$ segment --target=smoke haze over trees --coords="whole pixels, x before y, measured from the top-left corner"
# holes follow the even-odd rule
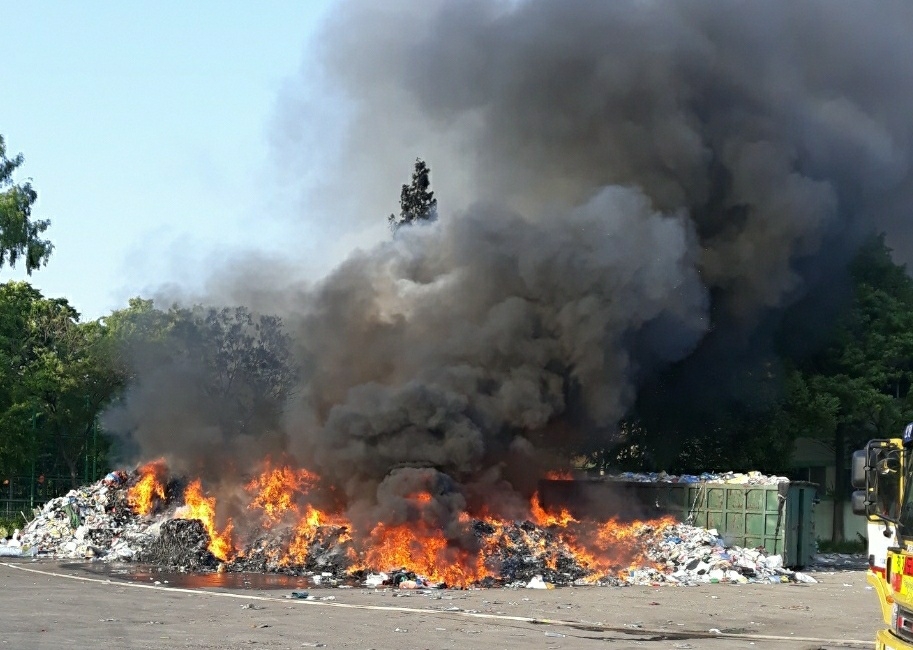
[[[400,201],[400,213],[399,218],[392,213],[388,219],[391,228],[394,232],[403,225],[409,225],[416,221],[434,221],[437,217],[437,201],[434,197],[434,192],[430,190],[430,169],[422,159],[416,159],[411,183],[402,185]]]
[[[901,3],[874,8],[851,3],[751,4],[437,1],[425,4],[349,2],[337,6],[318,42],[331,95],[345,98],[349,119],[338,167],[344,187],[329,181],[323,196],[339,199],[340,229],[357,229],[400,182],[391,161],[413,159],[417,150],[435,161],[439,220],[422,229],[402,229],[394,239],[356,252],[318,283],[275,294],[277,313],[282,313],[302,372],[284,411],[285,451],[330,481],[365,521],[402,517],[402,495],[422,484],[436,496],[437,516],[444,526],[463,505],[485,498],[506,512],[528,495],[537,467],[563,453],[612,447],[630,430],[660,431],[666,455],[643,459],[648,463],[695,461],[728,440],[778,438],[773,450],[789,449],[790,439],[776,420],[790,368],[828,343],[835,317],[853,300],[853,280],[846,268],[861,244],[882,228],[891,241],[905,241],[910,190],[911,9]],[[761,444],[740,459],[778,458]]]
[[[295,382],[278,392],[257,382],[276,357],[242,366],[252,388],[268,393],[268,419],[240,428],[234,411],[245,399],[219,392],[199,393],[210,343],[168,334],[164,357],[133,357],[133,382],[106,420],[145,455],[168,454],[208,476],[253,463],[265,453],[286,454],[331,482],[357,522],[406,518],[403,496],[423,488],[433,494],[432,516],[445,530],[463,507],[483,500],[506,515],[527,498],[540,469],[578,452],[666,469],[733,463],[738,469],[772,468],[786,457],[795,433],[809,429],[828,439],[861,423],[860,406],[835,389],[844,377],[854,377],[867,400],[867,430],[880,432],[904,416],[908,381],[877,381],[867,373],[896,377],[898,357],[872,358],[852,370],[840,350],[875,347],[852,316],[892,298],[890,313],[907,311],[902,277],[880,247],[862,268],[881,269],[870,282],[850,262],[878,231],[903,254],[910,232],[913,11],[908,4],[808,3],[509,2],[438,0],[423,4],[346,2],[334,10],[319,41],[330,96],[345,98],[348,120],[340,156],[322,193],[341,233],[373,223],[401,180],[399,163],[421,152],[434,162],[439,219],[422,228],[402,228],[392,240],[358,250],[314,285],[258,286],[242,268],[231,293],[239,302],[256,301],[259,314],[281,314]],[[290,101],[282,123],[311,123]],[[256,348],[261,335],[248,332],[260,316],[251,313],[242,330]],[[892,329],[882,339],[905,351]],[[630,441],[644,441],[632,457]]]

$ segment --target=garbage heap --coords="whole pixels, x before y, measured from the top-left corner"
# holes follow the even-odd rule
[[[510,587],[546,585],[589,585],[612,586],[635,585],[694,585],[708,583],[745,583],[816,582],[811,576],[784,568],[781,555],[769,555],[762,549],[746,549],[726,544],[716,531],[684,524],[667,524],[660,527],[643,526],[631,543],[644,560],[630,567],[619,567],[618,575],[593,579],[590,571],[573,550],[568,548],[559,533],[537,527],[528,521],[507,526],[495,547],[501,571],[500,580],[485,580],[490,587],[499,583]],[[481,521],[476,528],[485,528]]]
[[[158,535],[157,526],[136,516],[127,499],[126,489],[101,481],[69,491],[66,495],[49,501],[35,513],[35,518],[24,527],[21,540],[24,554],[40,554],[69,559],[86,558],[102,558],[110,560],[131,560],[137,551],[150,543]]]
[[[782,482],[788,482],[789,478],[764,474],[758,471],[743,472],[726,471],[728,472],[706,472],[699,475],[692,475],[688,474],[678,475],[667,474],[666,472],[626,472],[606,475],[605,479],[644,483],[702,483],[725,484],[757,486],[765,486],[776,485]]]
[[[397,567],[355,567],[352,537],[344,527],[328,526],[318,529],[305,552],[290,560],[288,553],[288,531],[267,531],[239,551],[232,561],[221,563],[207,549],[211,539],[199,520],[175,518],[173,507],[152,517],[137,516],[127,498],[126,484],[112,485],[100,482],[74,490],[43,505],[21,533],[21,554],[59,558],[141,562],[163,568],[190,571],[223,570],[273,572],[312,576],[326,584],[361,582],[368,585],[388,584],[401,587],[445,585]],[[484,552],[485,566],[493,568],[494,574],[475,583],[479,586],[546,588],[565,585],[691,585],[704,583],[813,582],[813,577],[784,568],[780,555],[767,555],[764,550],[728,546],[716,531],[683,524],[644,525],[630,541],[637,562],[634,566],[616,566],[612,577],[595,577],[592,568],[558,529],[526,521],[502,522],[495,526],[488,521],[474,521],[471,528]]]
[[[652,538],[648,546],[647,555],[654,563],[653,567],[635,568],[628,573],[626,581],[632,584],[673,584],[692,585],[706,583],[793,582],[815,583],[815,579],[806,574],[784,568],[781,555],[768,555],[764,549],[748,549],[737,546],[727,546],[716,530],[710,530],[685,524],[677,524],[665,528]]]

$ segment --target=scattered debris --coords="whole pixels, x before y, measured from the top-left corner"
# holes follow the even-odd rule
[[[102,484],[107,487],[117,487],[126,484],[128,477],[125,471],[120,470],[109,472],[102,480]]]
[[[812,568],[817,571],[833,570],[840,571],[853,571],[864,570],[868,568],[868,557],[863,553],[856,554],[838,553],[819,553],[812,557]]]

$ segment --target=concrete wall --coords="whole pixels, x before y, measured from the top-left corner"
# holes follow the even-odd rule
[[[792,465],[797,468],[805,468],[814,467],[819,468],[815,475],[802,475],[802,479],[811,480],[819,484],[818,495],[820,500],[815,509],[815,530],[817,539],[830,540],[832,536],[833,508],[833,494],[837,470],[833,463],[833,451],[829,446],[819,440],[807,438],[796,439]],[[844,512],[844,522],[843,539],[848,540],[858,540],[857,533],[866,536],[867,520],[863,517],[853,514],[849,500],[845,499],[843,504]]]
[[[830,540],[832,535],[833,511],[833,501],[824,497],[815,507],[815,529],[816,537],[821,540]],[[865,538],[866,534],[867,522],[866,518],[856,515],[852,512],[850,503],[847,501],[843,503],[844,513],[844,540],[858,540],[857,532]]]

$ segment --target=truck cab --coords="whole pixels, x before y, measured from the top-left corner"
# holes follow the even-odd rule
[[[881,650],[913,650],[913,423],[906,427],[902,439],[870,440],[864,449],[853,453],[851,469],[851,481],[856,490],[851,497],[854,512],[868,519],[868,564],[867,581],[872,585],[879,599],[884,620],[888,627],[876,634],[876,649]]]

